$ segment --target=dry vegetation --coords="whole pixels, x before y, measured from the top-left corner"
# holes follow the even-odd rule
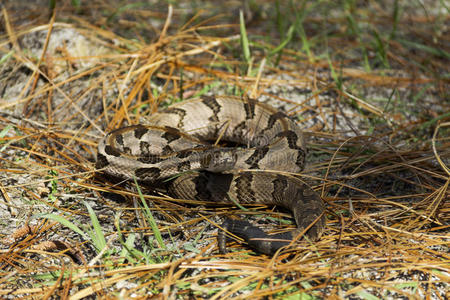
[[[90,297],[119,298],[159,296],[163,298],[255,298],[313,299],[318,298],[382,299],[386,298],[449,299],[450,180],[449,13],[444,1],[376,1],[365,1],[360,7],[357,1],[250,1],[244,2],[205,1],[182,5],[175,2],[172,10],[164,0],[146,4],[136,2],[119,7],[119,2],[91,1],[87,4],[61,0],[53,11],[45,0],[41,5],[18,1],[5,2],[1,12],[0,53],[0,296],[8,298]],[[219,255],[215,238],[220,215],[242,212],[234,206],[169,199],[163,194],[145,193],[148,207],[140,204],[138,194],[96,176],[94,166],[97,141],[110,129],[141,122],[147,115],[171,103],[199,95],[216,93],[237,95],[248,94],[279,107],[298,120],[309,137],[308,169],[300,176],[310,182],[327,203],[327,226],[323,238],[316,243],[300,242],[272,257],[256,254],[240,243],[233,243],[230,254]],[[259,205],[244,212],[257,220],[269,215],[274,219],[267,230],[293,225],[288,214]],[[239,25],[239,8],[245,12],[246,32]],[[153,218],[157,220],[157,229],[150,226]]]

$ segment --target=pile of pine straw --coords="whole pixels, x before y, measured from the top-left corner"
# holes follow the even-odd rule
[[[56,22],[54,18],[45,24],[13,28],[7,11],[3,10],[4,33],[0,41],[1,64],[0,69],[0,170],[1,212],[0,297],[46,298],[52,295],[77,299],[90,295],[128,298],[159,294],[165,297],[201,297],[206,298],[279,296],[356,297],[367,299],[391,297],[444,299],[449,280],[449,208],[450,152],[448,102],[442,101],[448,81],[438,82],[425,74],[411,76],[407,57],[402,58],[403,70],[380,72],[352,68],[349,61],[332,61],[319,57],[313,59],[293,50],[283,49],[277,64],[265,62],[267,51],[276,50],[276,45],[267,44],[253,50],[248,63],[234,53],[241,51],[239,28],[214,25],[195,19],[184,26],[172,28],[170,13],[155,41],[130,40],[74,17],[70,23]],[[215,216],[243,212],[234,206],[169,199],[163,195],[144,194],[166,246],[165,250],[155,241],[145,208],[133,206],[132,199],[140,199],[136,193],[95,176],[96,143],[108,131],[121,126],[139,123],[147,115],[176,100],[206,93],[245,94],[279,105],[305,128],[309,140],[308,169],[301,175],[322,195],[327,207],[326,232],[317,243],[301,242],[271,257],[254,253],[242,243],[232,243],[228,254],[220,255],[217,250]],[[418,101],[430,101],[429,106],[445,110],[430,112],[436,118],[418,119],[406,113],[388,109],[389,105],[414,109],[414,105],[398,103],[369,103],[367,99],[391,92],[392,102],[405,101],[410,90],[426,91]],[[290,220],[288,215],[259,204],[244,213]],[[50,38],[62,32],[81,37],[76,44],[67,39],[51,50]],[[353,44],[330,39],[330,49],[349,51]],[[274,222],[267,230],[289,226]],[[40,55],[25,47],[42,49]],[[291,87],[288,99],[284,86]],[[123,196],[114,198],[105,191]],[[304,94],[293,100],[293,93]]]

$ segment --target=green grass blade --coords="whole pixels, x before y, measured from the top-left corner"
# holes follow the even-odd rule
[[[244,56],[245,61],[248,63],[250,62],[251,58],[251,54],[249,46],[248,36],[247,36],[245,24],[244,17],[242,10],[240,12],[240,26],[241,44]]]
[[[7,62],[8,58],[12,56],[14,52],[12,49],[11,51],[10,51],[2,56],[0,59],[0,64],[3,64],[6,60]]]
[[[420,43],[407,40],[403,39],[397,39],[400,43],[407,47],[411,47],[436,56],[445,58],[446,59],[450,59],[450,53],[449,53],[442,49],[435,48],[421,44]]]
[[[95,213],[91,206],[86,202],[84,200],[83,202],[87,209],[90,217],[93,228],[92,237],[91,235],[92,240],[98,251],[101,251],[106,245],[106,240],[102,230],[101,226]]]
[[[372,30],[372,34],[374,38],[374,48],[376,51],[376,53],[379,58],[383,64],[385,68],[390,68],[390,66],[387,57],[387,53],[386,49],[387,47],[385,43],[383,41],[381,37],[376,30]]]
[[[44,218],[55,221],[68,228],[77,233],[81,235],[84,239],[89,240],[89,238],[86,234],[85,232],[84,232],[76,225],[62,216],[61,215],[51,214],[43,214],[45,215],[40,215],[39,218]]]
[[[291,25],[288,30],[286,37],[277,47],[270,52],[270,56],[271,55],[275,54],[281,51],[291,40],[293,36],[294,30],[295,29],[294,25]]]
[[[143,205],[145,214],[156,239],[161,248],[165,249],[167,248],[162,238],[161,233],[151,212],[145,200],[139,185],[135,177],[134,176],[134,181],[141,201]]]

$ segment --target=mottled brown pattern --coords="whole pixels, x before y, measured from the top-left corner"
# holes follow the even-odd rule
[[[305,233],[312,239],[319,239],[325,226],[324,205],[322,199],[308,185],[296,178],[262,170],[275,170],[296,173],[301,172],[304,167],[306,150],[301,129],[283,113],[271,107],[253,100],[227,96],[208,96],[179,103],[170,107],[164,111],[151,116],[146,125],[137,125],[121,128],[110,133],[100,141],[98,149],[97,167],[110,175],[124,179],[131,179],[135,176],[139,180],[150,183],[180,175],[170,182],[168,190],[173,197],[215,201],[237,201],[244,204],[259,203],[278,205],[291,210],[297,224],[297,231],[269,236],[260,229],[240,220],[226,220],[223,226],[232,233],[243,237],[251,247],[260,252],[270,254],[287,245],[306,228],[311,227]],[[214,141],[220,138],[220,144],[228,142],[237,143],[239,147],[231,148],[222,148],[211,145],[205,145],[202,141]],[[219,238],[219,249],[225,251],[225,237],[221,234]]]

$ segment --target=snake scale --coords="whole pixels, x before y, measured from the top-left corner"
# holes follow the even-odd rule
[[[96,167],[108,175],[127,180],[134,179],[157,186],[175,176],[175,179],[169,181],[167,189],[170,195],[177,198],[223,202],[237,201],[241,204],[259,203],[284,207],[291,211],[297,224],[297,229],[291,232],[269,235],[246,221],[227,219],[222,226],[231,233],[241,237],[256,251],[269,254],[288,244],[307,228],[306,235],[313,240],[320,238],[325,225],[324,204],[321,198],[306,184],[297,178],[282,173],[287,172],[298,173],[304,169],[306,150],[302,132],[299,126],[283,113],[267,105],[252,99],[228,96],[206,96],[196,99],[184,101],[171,106],[159,113],[152,114],[145,125],[136,125],[120,128],[109,133],[99,142]],[[219,249],[224,253],[226,240],[223,234],[219,234]]]

